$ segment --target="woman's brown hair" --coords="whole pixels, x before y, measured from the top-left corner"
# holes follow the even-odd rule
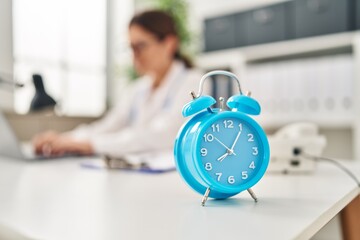
[[[167,13],[163,11],[159,10],[149,10],[135,15],[131,20],[129,24],[129,28],[133,25],[137,25],[143,28],[147,31],[155,35],[160,41],[164,39],[168,36],[171,35],[179,37],[174,19]],[[186,68],[192,68],[193,64],[191,60],[187,57],[182,54],[178,48],[174,55],[174,59],[177,59],[183,62]]]

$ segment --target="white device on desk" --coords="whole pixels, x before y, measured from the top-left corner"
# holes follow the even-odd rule
[[[273,135],[268,137],[271,151],[271,157],[268,172],[289,173],[305,173],[314,171],[316,162],[305,158],[303,156],[294,154],[294,149],[298,148],[307,153],[316,156],[320,156],[326,144],[326,138],[322,135],[319,134],[317,125],[307,122],[300,122],[287,125],[280,129]]]
[[[12,128],[5,117],[3,113],[0,110],[0,156],[4,156],[18,159],[31,160],[39,158],[39,157],[34,154],[32,148],[30,144],[23,144],[19,141]]]
[[[3,114],[0,110],[0,156],[3,156],[17,159],[26,160],[34,160],[47,159],[60,158],[58,157],[48,157],[40,155],[35,154],[31,143],[21,143],[18,139],[12,128]],[[71,156],[70,154],[65,156]]]

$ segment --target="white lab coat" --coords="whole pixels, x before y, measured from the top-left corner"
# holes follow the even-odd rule
[[[185,121],[181,113],[183,106],[192,99],[188,92],[193,91],[197,92],[202,74],[200,71],[185,68],[184,64],[178,61],[174,61],[162,84],[155,91],[151,93],[151,86],[152,82],[149,77],[143,77],[137,81],[132,87],[128,89],[117,106],[110,111],[105,117],[100,120],[88,125],[83,125],[78,127],[69,133],[76,139],[85,139],[90,141],[96,153],[101,154],[105,154],[118,157],[131,153],[135,153],[147,151],[167,150],[172,148],[177,134],[181,126]]]

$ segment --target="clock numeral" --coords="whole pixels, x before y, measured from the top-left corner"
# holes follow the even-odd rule
[[[252,134],[247,134],[248,138],[248,142],[253,142],[254,140],[254,135]]]
[[[205,164],[205,168],[207,171],[211,171],[212,169],[212,164],[208,162]]]
[[[242,131],[242,124],[240,122],[239,127],[240,130],[238,131]]]
[[[253,151],[252,153],[254,156],[258,155],[258,148],[256,147],[252,147]]]
[[[248,174],[247,171],[242,171],[242,179],[244,179],[244,180],[248,178]]]
[[[219,124],[214,124],[210,127],[212,127],[213,132],[219,132],[220,131],[220,127]]]
[[[211,134],[204,134],[205,143],[206,142],[212,142],[214,140],[214,136]]]
[[[224,123],[224,127],[227,128],[233,128],[233,121],[231,120],[224,120],[223,123]]]
[[[208,152],[206,148],[201,148],[200,153],[201,151],[201,156],[206,156]]]
[[[249,166],[249,168],[254,169],[255,169],[255,166],[254,161],[252,161]]]
[[[222,174],[223,173],[215,173],[215,174],[217,177],[217,181],[220,181]]]
[[[235,183],[235,179],[234,176],[229,176],[228,179],[228,183],[230,184],[234,184]]]

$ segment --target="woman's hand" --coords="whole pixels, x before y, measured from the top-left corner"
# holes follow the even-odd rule
[[[50,146],[58,139],[60,135],[58,132],[54,131],[46,131],[46,132],[38,134],[33,138],[32,143],[36,154],[43,155],[49,155],[48,152]]]
[[[67,153],[82,155],[90,155],[94,154],[94,151],[92,146],[90,142],[85,140],[80,141],[78,140],[74,140],[72,137],[60,135],[52,144],[50,147],[50,152],[51,156],[59,156],[63,155]]]
[[[53,131],[49,131],[44,133],[37,136],[33,139],[33,143],[36,153],[46,156],[61,156],[68,153],[74,154],[85,155],[92,155],[94,152],[93,148],[90,142],[85,140],[81,141],[75,140],[69,136],[63,135]]]

